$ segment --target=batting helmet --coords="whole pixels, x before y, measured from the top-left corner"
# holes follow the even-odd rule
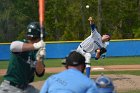
[[[96,80],[96,84],[99,91],[99,93],[115,93],[114,86],[114,85],[112,81],[109,77],[103,75],[99,76]]]
[[[37,22],[31,22],[27,27],[27,31],[28,29],[27,33],[27,37],[38,38],[40,38],[41,31],[40,26],[41,25]],[[45,29],[43,27],[43,38],[45,38]]]

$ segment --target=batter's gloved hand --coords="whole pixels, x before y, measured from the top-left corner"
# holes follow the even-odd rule
[[[38,42],[33,44],[33,45],[36,50],[42,48],[46,47],[45,46],[45,42],[42,40],[41,40]]]
[[[44,48],[40,48],[37,53],[36,56],[36,60],[42,60],[43,61],[46,55],[46,53],[45,46]]]

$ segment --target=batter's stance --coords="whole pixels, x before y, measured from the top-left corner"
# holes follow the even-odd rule
[[[27,39],[22,41],[13,41],[10,46],[11,56],[9,63],[9,64],[6,75],[5,74],[4,79],[1,85],[0,86],[0,93],[39,93],[39,90],[36,89],[32,86],[28,84],[32,82],[33,82],[35,74],[40,77],[43,76],[45,69],[45,65],[44,67],[43,61],[45,54],[45,44],[42,39],[41,41],[40,38],[40,28],[39,23],[35,22],[32,22],[28,25],[27,30]],[[45,37],[45,34],[44,35]]]
[[[98,33],[95,26],[94,21],[91,16],[90,18],[89,16],[89,19],[88,19],[90,23],[91,29],[91,35],[88,37],[82,42],[80,44],[77,49],[77,51],[81,53],[81,54],[85,56],[87,65],[86,66],[86,74],[89,78],[90,76],[90,72],[91,66],[90,62],[91,56],[92,54],[96,53],[96,57],[95,58],[96,60],[99,59],[102,54],[106,52],[105,43],[106,41],[107,43],[110,39],[110,35],[106,34],[105,34],[102,36]]]

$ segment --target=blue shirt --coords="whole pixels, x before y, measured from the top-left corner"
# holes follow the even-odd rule
[[[41,93],[98,93],[97,90],[97,88],[94,81],[86,76],[78,70],[74,69],[70,69],[66,70],[60,73],[50,76],[45,82],[40,92]]]

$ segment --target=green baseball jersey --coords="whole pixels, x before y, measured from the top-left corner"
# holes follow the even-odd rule
[[[37,51],[30,51],[26,52],[17,52],[15,53],[11,52],[11,57],[9,63],[8,70],[7,68],[7,73],[4,77],[4,79],[10,81],[14,82],[18,84],[27,84],[33,81],[34,80],[35,68],[35,63],[36,63],[35,59]]]

